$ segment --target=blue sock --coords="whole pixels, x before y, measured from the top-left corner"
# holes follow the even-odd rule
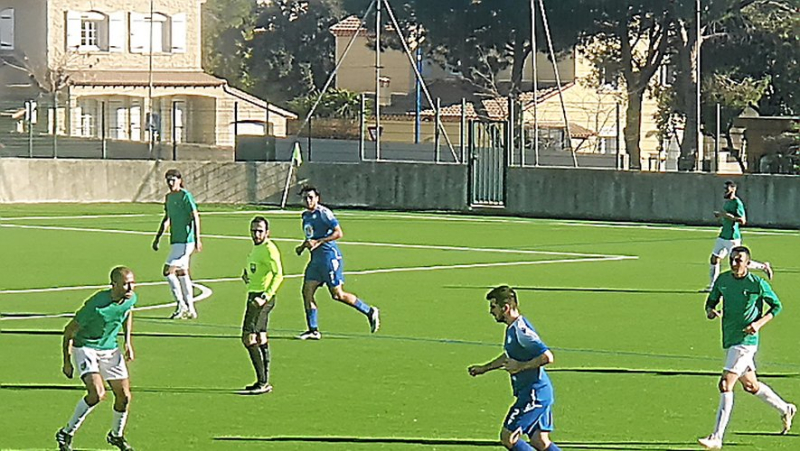
[[[547,447],[545,451],[561,451],[561,448],[557,446],[554,442],[551,442],[550,446],[548,448]]]
[[[357,299],[354,308],[365,315],[369,315],[371,308],[370,306],[359,299]]]
[[[520,438],[514,445],[512,449],[512,450],[519,451],[537,451],[530,444]]]
[[[317,309],[310,309],[306,311],[306,319],[309,330],[318,330]]]

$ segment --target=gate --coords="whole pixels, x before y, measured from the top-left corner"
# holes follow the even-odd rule
[[[469,206],[484,207],[504,207],[506,198],[506,175],[508,147],[507,126],[506,122],[492,122],[470,121],[468,137],[469,151]]]

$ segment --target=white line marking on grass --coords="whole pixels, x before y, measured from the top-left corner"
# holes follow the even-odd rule
[[[149,217],[163,217],[163,213],[141,213],[139,214],[105,214],[83,215],[69,215],[61,216],[57,215],[49,216],[33,216],[11,217],[0,217],[0,221],[33,220],[50,220],[54,219],[59,220],[72,219],[70,220],[91,219],[103,219],[126,218]],[[203,216],[210,215],[223,215],[262,214],[295,215],[299,213],[298,211],[275,210],[245,210],[243,211],[205,211],[201,212]]]
[[[613,228],[626,229],[640,229],[668,231],[689,232],[718,233],[719,228],[710,228],[674,227],[643,224],[611,223],[589,223],[567,222],[559,222],[556,224],[561,225],[575,227]],[[755,235],[782,236],[796,236],[799,234],[789,231],[782,232],[776,231],[768,231],[744,230],[742,234]]]
[[[620,256],[608,257],[584,258],[557,260],[522,261],[506,262],[484,263],[405,267],[383,268],[353,271],[346,271],[345,275],[365,275],[398,272],[429,271],[438,270],[484,268],[489,267],[501,267],[518,265],[523,266],[546,264],[591,262],[616,261],[639,259],[638,257]],[[92,285],[42,288],[0,290],[0,294],[23,294],[86,290],[107,288],[107,285]],[[232,277],[228,278],[215,278],[199,279],[194,282],[197,283],[240,282],[241,277]],[[136,283],[137,286],[147,286],[166,285],[164,281]],[[304,274],[290,274],[283,277],[287,279],[300,278]]]
[[[551,251],[544,251],[517,249],[487,248],[478,248],[457,246],[435,245],[370,242],[339,241],[339,244],[382,247],[435,250],[480,252],[510,254],[545,255],[596,258],[627,257],[632,256]],[[13,228],[69,231],[126,234],[153,236],[152,232],[126,230],[54,226],[40,226],[13,224],[0,224],[0,227]],[[243,236],[235,236],[203,234],[202,237],[209,238],[239,240],[250,240],[251,238]],[[272,238],[273,241],[298,243],[302,240],[287,238]]]
[[[75,313],[64,313],[60,314],[47,314],[18,317],[0,318],[0,321],[9,320],[21,320],[36,319],[73,317]],[[203,301],[211,297],[213,291],[209,288],[197,283],[192,284],[202,292],[194,299],[195,303]],[[61,291],[98,288],[98,286],[86,286],[82,287],[69,287],[44,289],[40,291],[26,290],[19,290],[16,292],[26,292],[30,293],[34,292],[57,291]],[[152,305],[132,309],[137,312],[157,309],[174,306],[174,301],[166,304]],[[158,285],[163,284],[166,282],[151,282],[136,285]],[[103,286],[99,286],[99,288],[104,288],[108,285]]]

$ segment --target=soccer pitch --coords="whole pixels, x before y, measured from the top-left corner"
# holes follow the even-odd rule
[[[711,432],[718,402],[717,379],[724,361],[718,321],[705,320],[702,289],[708,282],[708,259],[718,229],[708,228],[336,210],[345,235],[339,243],[345,258],[346,288],[381,309],[381,331],[371,336],[364,316],[330,299],[325,289],[317,293],[322,341],[309,343],[292,338],[306,328],[299,288],[308,256],[297,257],[292,250],[302,240],[299,211],[258,211],[270,220],[271,235],[282,252],[286,277],[270,319],[273,393],[247,397],[234,393],[254,381],[253,369],[239,339],[246,292],[239,276],[251,245],[248,226],[255,209],[201,206],[203,251],[193,257],[192,270],[197,286],[199,319],[187,321],[166,320],[174,305],[160,271],[168,250],[165,239],[159,253],[149,249],[163,211],[161,205],[0,205],[0,246],[3,250],[0,295],[0,449],[55,449],[53,434],[67,421],[83,391],[81,382],[61,375],[61,331],[72,314],[93,291],[106,287],[109,269],[122,263],[135,270],[140,309],[134,319],[135,360],[129,364],[133,395],[126,436],[136,450],[226,449],[323,450],[501,449],[497,436],[512,398],[508,374],[499,370],[474,379],[467,374],[468,365],[487,362],[501,353],[504,328],[491,317],[484,296],[490,287],[505,283],[518,288],[522,313],[530,319],[556,357],[549,370],[556,393],[554,441],[567,450],[697,450],[696,439]],[[799,309],[793,295],[800,291],[797,232],[744,229],[743,235],[756,260],[769,260],[777,271],[773,285],[784,304],[784,312],[764,328],[758,359],[760,377],[791,403],[800,401]],[[798,433],[780,436],[780,415],[736,386],[735,405],[724,446],[745,450],[800,450]],[[111,422],[111,394],[74,436],[75,449],[110,449],[104,438]]]

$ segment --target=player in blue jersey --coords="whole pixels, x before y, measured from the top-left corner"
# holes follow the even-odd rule
[[[551,441],[549,436],[554,427],[552,410],[554,402],[553,386],[543,366],[553,362],[553,354],[541,339],[529,321],[519,313],[516,292],[508,286],[503,285],[493,289],[485,296],[490,302],[490,312],[497,322],[507,324],[504,345],[504,353],[487,364],[469,366],[468,371],[471,376],[477,376],[493,370],[504,369],[510,374],[513,392],[516,399],[505,419],[500,436],[501,442],[507,449],[516,450],[560,451],[559,447]],[[530,442],[521,439],[523,434],[529,436]]]
[[[342,228],[331,210],[319,203],[320,196],[318,188],[305,184],[300,193],[307,210],[302,213],[302,224],[305,236],[304,242],[295,248],[297,255],[301,255],[306,248],[310,252],[311,258],[305,270],[302,292],[308,329],[297,338],[304,340],[310,339],[317,340],[322,337],[318,327],[317,306],[314,297],[316,290],[323,284],[327,286],[333,299],[351,306],[366,316],[372,333],[376,332],[380,327],[379,310],[367,304],[353,294],[344,291],[343,257],[336,243],[343,235]]]
[[[89,298],[65,328],[62,346],[63,360],[62,373],[71,380],[77,368],[88,393],[78,403],[71,418],[64,427],[58,430],[55,437],[60,451],[71,451],[73,436],[85,419],[105,396],[107,383],[114,395],[112,427],[106,438],[108,443],[123,451],[133,450],[124,437],[123,433],[127,420],[131,394],[129,376],[125,361],[133,360],[134,352],[131,340],[132,324],[132,311],[137,301],[134,274],[129,268],[120,266],[113,269],[110,275],[111,288],[97,292]],[[121,328],[124,332],[125,352],[120,352],[117,336]]]

